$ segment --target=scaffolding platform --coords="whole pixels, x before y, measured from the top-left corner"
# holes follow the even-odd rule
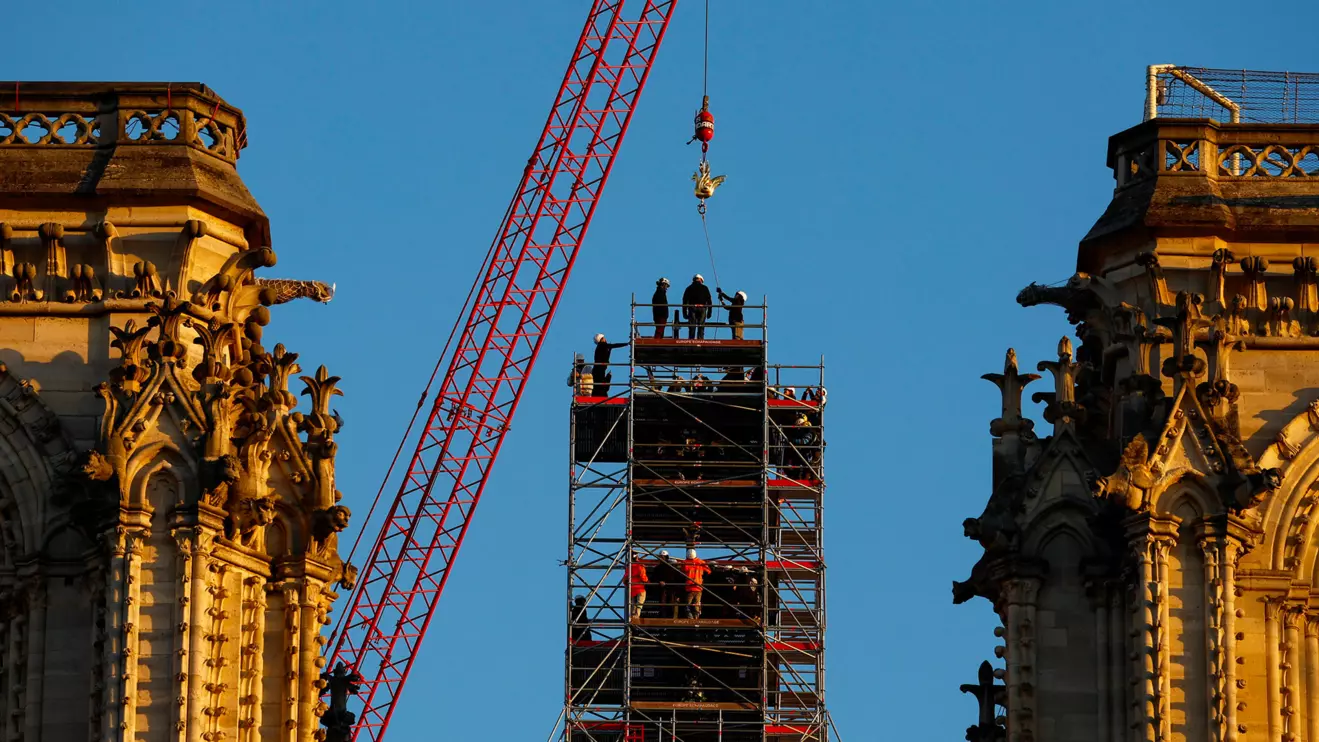
[[[675,628],[679,627],[694,628],[756,627],[760,625],[759,617],[752,617],[748,618],[715,618],[711,619],[699,618],[677,618],[673,619],[657,618],[633,618],[629,621],[634,625],[639,626],[667,628]]]
[[[680,740],[687,742],[827,742],[828,721],[824,701],[825,564],[823,557],[825,394],[822,364],[787,366],[767,362],[763,307],[746,307],[744,325],[706,324],[704,338],[669,337],[694,328],[633,323],[627,357],[601,367],[576,358],[571,377],[569,527],[565,742]],[[707,568],[697,601],[688,589],[689,549]],[[633,305],[634,316],[651,314],[648,305]]]
[[[669,702],[634,701],[630,704],[632,708],[640,710],[655,711],[682,710],[755,710],[759,708],[757,704],[742,702],[685,702],[681,701]]]
[[[634,363],[639,366],[670,364],[705,366],[756,366],[765,364],[765,344],[759,340],[718,340],[665,338],[659,339],[638,337],[633,340]]]

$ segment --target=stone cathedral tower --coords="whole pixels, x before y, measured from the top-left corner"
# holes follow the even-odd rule
[[[1025,374],[1010,349],[1001,372],[985,375],[1002,393],[1002,414],[992,422],[994,482],[984,512],[963,526],[985,549],[967,581],[954,584],[955,601],[990,599],[1001,619],[1001,668],[964,689],[990,699],[967,739],[1049,742],[1319,742],[1319,261],[1319,125],[1296,122],[1319,109],[1294,106],[1315,100],[1319,77],[1233,72],[1223,89],[1249,97],[1216,94],[1211,70],[1151,68],[1150,120],[1111,137],[1107,159],[1117,181],[1111,204],[1079,245],[1077,272],[1063,287],[1028,286],[1017,297],[1022,306],[1055,305],[1066,311],[1080,345],[1062,339],[1056,355]],[[1277,82],[1290,117],[1262,114],[1264,79]],[[1043,388],[1030,397],[1044,405],[1042,430],[1022,415],[1022,395]]]
[[[323,369],[301,376],[296,354],[262,338],[274,305],[301,296],[329,300],[324,284],[260,279],[255,272],[275,264],[266,217],[239,178],[235,165],[246,140],[243,114],[200,84],[17,84],[0,82],[0,395],[0,734],[5,742],[309,740],[317,734],[324,634],[336,587],[353,577],[338,555],[337,536],[349,518],[334,484],[335,434],[342,422],[329,408],[338,380]]]

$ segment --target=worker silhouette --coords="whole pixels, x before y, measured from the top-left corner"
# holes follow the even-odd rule
[[[661,340],[665,335],[666,326],[668,319],[668,300],[667,293],[670,283],[668,279],[661,277],[656,284],[656,289],[652,297],[652,318],[655,325],[653,337]]]
[[[687,559],[683,560],[682,567],[686,577],[686,617],[692,619],[700,619],[702,610],[702,599],[705,577],[712,571],[707,563],[702,559],[698,557],[695,549],[689,549],[687,553]]]
[[[744,327],[744,307],[747,296],[745,292],[738,291],[731,296],[725,294],[721,288],[717,288],[717,293],[720,300],[730,302],[722,306],[728,311],[728,319],[732,332],[733,339],[739,340],[743,339]]]
[[[631,617],[635,620],[640,619],[646,598],[647,583],[649,579],[646,566],[640,561],[642,557],[640,552],[634,552],[629,569],[629,592],[631,600]]]
[[[688,339],[704,339],[704,330],[705,323],[712,311],[712,296],[701,275],[696,273],[683,295],[683,312],[688,325]]]
[[[595,344],[594,357],[594,364],[592,368],[593,390],[593,396],[606,398],[609,394],[609,388],[612,375],[608,370],[612,349],[624,347],[629,343],[619,343],[611,344],[607,342],[605,335],[597,333],[594,337]]]
[[[660,589],[661,600],[660,605],[661,616],[677,619],[685,582],[685,577],[679,563],[672,558],[667,550],[662,550],[659,555],[660,560],[653,577]]]
[[[571,637],[574,642],[590,642],[594,638],[587,617],[587,601],[585,596],[576,595],[570,608],[571,622]]]

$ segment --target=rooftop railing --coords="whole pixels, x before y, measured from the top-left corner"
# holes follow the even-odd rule
[[[1113,169],[1118,188],[1156,177],[1181,176],[1205,177],[1215,180],[1302,180],[1319,178],[1319,125],[1235,124],[1203,120],[1160,119],[1150,124],[1135,127],[1113,137],[1110,143],[1109,164]]]
[[[1216,69],[1165,64],[1147,67],[1145,118],[1208,118],[1223,122],[1242,123],[1319,123],[1319,74],[1306,73]]]
[[[201,83],[40,83],[0,82],[0,148],[97,148],[142,145],[188,146],[234,164],[246,142],[245,120],[242,114]]]

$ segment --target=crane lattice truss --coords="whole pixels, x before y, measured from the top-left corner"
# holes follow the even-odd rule
[[[349,603],[342,631],[337,636],[332,663],[343,662],[362,676],[360,713],[353,737],[374,742],[383,736],[483,491],[591,219],[676,6],[676,0],[595,0],[546,124],[487,259],[441,385],[398,492]]]

